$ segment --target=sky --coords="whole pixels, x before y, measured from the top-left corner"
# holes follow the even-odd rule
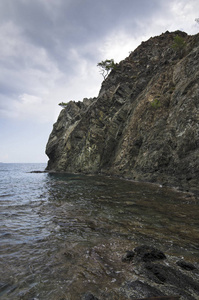
[[[58,103],[73,100],[77,101],[97,96],[99,92],[103,79],[96,64],[107,59],[113,59],[118,62],[125,58],[143,41],[167,31],[182,30],[192,35],[199,32],[199,25],[195,20],[199,15],[199,0],[193,0],[72,0],[0,0],[0,134],[0,162],[17,163],[47,163],[48,157],[44,154],[47,141],[61,109]]]

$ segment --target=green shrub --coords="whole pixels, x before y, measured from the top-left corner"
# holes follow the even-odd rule
[[[177,51],[181,51],[185,48],[186,44],[186,43],[183,38],[178,35],[177,34],[174,38],[174,42],[172,46],[172,48],[176,50]]]
[[[157,99],[154,99],[151,103],[151,105],[152,107],[157,109],[158,108],[161,106],[160,100],[156,98]]]
[[[60,106],[64,108],[68,105],[68,103],[62,102],[58,104]]]

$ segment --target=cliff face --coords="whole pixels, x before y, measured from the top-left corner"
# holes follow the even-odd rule
[[[71,102],[62,110],[49,138],[46,149],[49,160],[47,170],[71,172],[98,173],[117,175],[136,180],[155,182],[177,186],[187,190],[197,191],[199,187],[199,35],[189,36],[184,32],[165,33],[159,36],[152,38],[142,44],[124,60],[120,62],[118,68],[112,71],[103,83],[97,98],[86,99],[82,102]],[[176,35],[183,37],[186,43],[185,49],[173,49],[172,45]]]

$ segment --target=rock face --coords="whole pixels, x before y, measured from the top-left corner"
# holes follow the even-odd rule
[[[147,181],[176,186],[185,190],[198,191],[199,185],[199,35],[189,36],[183,32],[178,31],[172,33],[168,32],[144,42],[124,60],[120,62],[116,70],[112,70],[108,77],[103,81],[101,89],[97,98],[86,99],[82,102],[69,102],[66,108],[62,110],[49,138],[46,149],[49,159],[47,170],[70,172],[97,173],[116,175],[140,181]],[[176,35],[182,37],[187,44],[184,48],[175,50],[172,46]]]

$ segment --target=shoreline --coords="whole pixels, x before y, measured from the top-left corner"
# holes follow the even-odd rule
[[[183,189],[183,187],[178,186],[174,186],[170,184],[158,182],[154,182],[138,180],[132,179],[132,178],[119,175],[108,174],[104,173],[97,173],[71,172],[62,171],[48,170],[44,169],[46,170],[41,171],[37,171],[37,170],[29,172],[32,173],[39,173],[58,174],[69,174],[76,175],[95,176],[103,176],[105,177],[118,179],[128,181],[139,184],[147,184],[161,188],[168,188],[176,192],[183,193],[189,195],[189,197],[193,197],[196,199],[194,200],[199,200],[199,190],[194,191]]]

